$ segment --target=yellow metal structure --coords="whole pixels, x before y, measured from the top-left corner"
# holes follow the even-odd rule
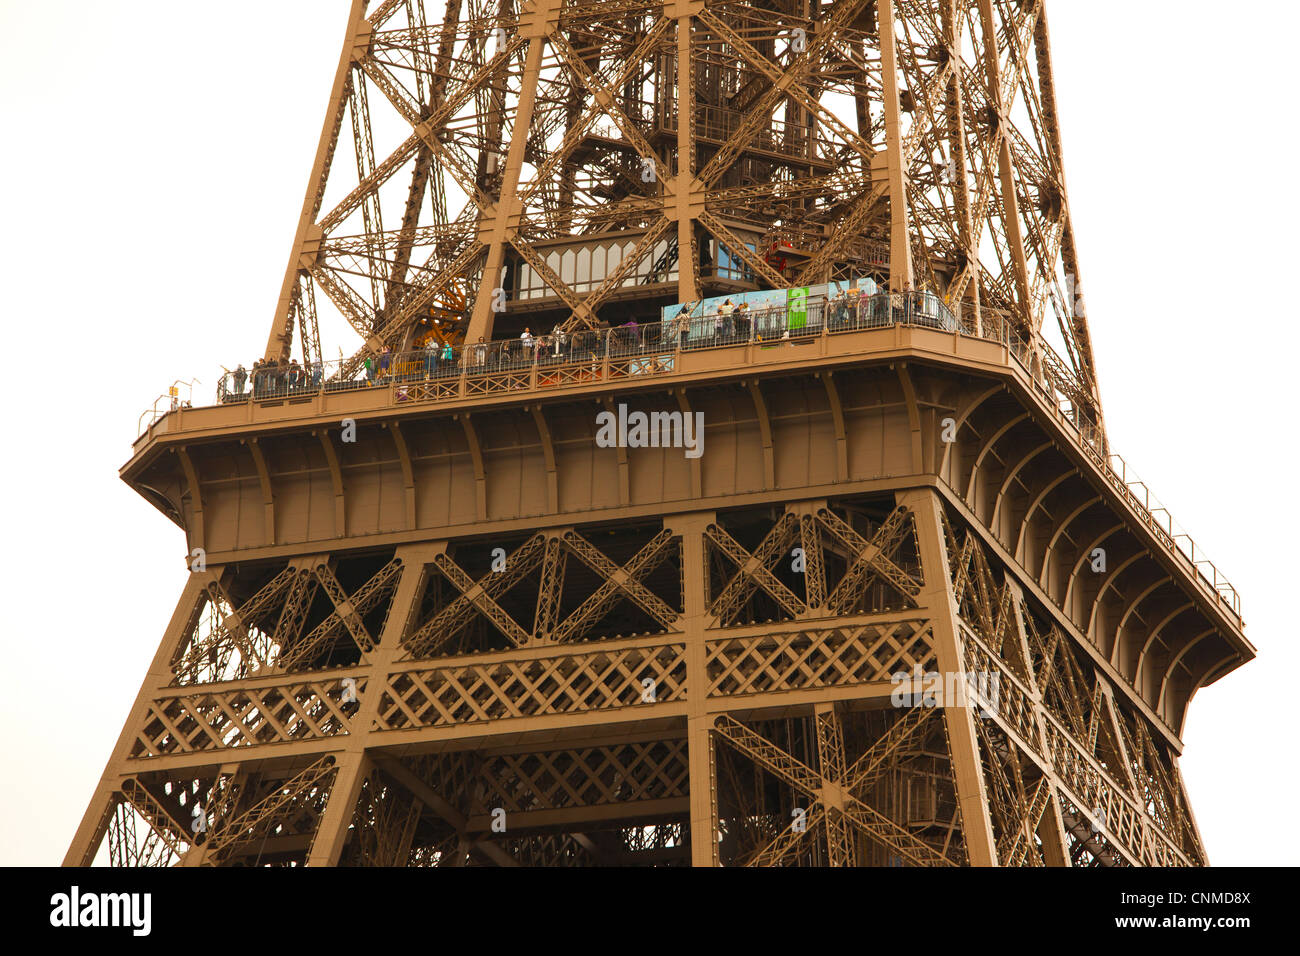
[[[1251,658],[1235,593],[1107,446],[1070,222],[1043,0],[581,1],[355,1],[262,369],[224,385],[215,406],[167,408],[139,437],[121,476],[186,532],[190,578],[65,861],[125,865],[1202,865],[1207,861],[1177,765],[1193,693]],[[848,308],[830,300],[741,323],[707,316],[681,331],[661,319],[681,302],[833,282],[869,289]],[[356,337],[342,362],[324,362],[320,329],[332,322]]]

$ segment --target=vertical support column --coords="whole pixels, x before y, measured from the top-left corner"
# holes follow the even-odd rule
[[[494,207],[481,213],[479,238],[487,248],[487,258],[465,341],[469,343],[477,342],[480,335],[486,342],[492,339],[493,323],[491,304],[505,256],[505,248],[518,224],[519,215],[518,188],[536,97],[549,18],[559,6],[559,0],[537,0],[532,9],[523,13],[519,22],[520,33],[529,37],[518,104],[514,113],[510,144],[506,158],[499,198]]]
[[[202,866],[206,863],[214,832],[224,823],[223,814],[234,814],[234,807],[227,805],[208,804],[208,812],[214,815],[213,824],[202,844],[192,846],[177,866],[185,868],[196,868]],[[220,767],[217,774],[217,784],[224,778],[228,778],[227,786],[238,790],[242,785],[243,769],[239,763],[227,763]]]
[[[1050,41],[1046,9],[1040,7],[1035,24],[1034,40],[1039,80],[1039,93],[1045,130],[1059,169],[1063,168],[1063,151],[1055,92],[1055,83],[1051,64]],[[1098,426],[1102,425],[1100,399],[1090,335],[1083,310],[1071,308],[1071,324],[1074,335],[1074,351],[1078,357],[1085,384],[1089,391],[1098,415]],[[1075,275],[1076,290],[1082,285],[1067,191],[1064,176],[1060,175],[1053,184],[1060,191],[1062,224],[1061,255],[1066,272]]]
[[[715,740],[712,731],[712,719],[707,710],[708,685],[706,643],[709,619],[705,588],[707,569],[705,561],[704,530],[715,519],[712,512],[675,516],[670,522],[673,532],[682,536],[687,679],[689,796],[690,806],[692,865],[701,867],[718,866],[716,768]]]
[[[997,139],[1002,208],[1006,240],[1010,248],[1017,292],[1020,299],[1022,317],[1028,327],[1032,327],[1031,296],[1026,255],[1015,187],[1014,162],[1004,127],[1008,123],[1001,91],[1002,78],[992,0],[979,0],[980,17],[983,29],[986,78],[995,110],[997,127],[993,134]]]
[[[1033,714],[1038,746],[1042,754],[1050,754],[1044,717],[1041,693],[1033,667],[1033,658],[1025,631],[1023,609],[1024,600],[1022,588],[1012,575],[1007,575],[1004,582],[1012,597],[1012,611],[1017,642],[1033,701]],[[1048,772],[1048,784],[1051,789],[1051,799],[1046,812],[1038,825],[1037,833],[1042,841],[1044,858],[1049,866],[1071,866],[1068,840],[1061,811],[1059,780],[1054,773]]]
[[[677,132],[677,173],[672,185],[678,241],[678,301],[693,302],[699,295],[697,280],[697,258],[694,245],[694,218],[696,210],[692,208],[695,192],[694,81],[691,62],[692,13],[703,5],[697,0],[679,0],[664,12],[676,18]]]
[[[293,245],[264,354],[266,360],[287,359],[289,354],[292,332],[291,320],[294,292],[305,247],[324,193],[324,182],[334,147],[335,133],[341,124],[346,101],[347,80],[358,38],[369,34],[369,25],[366,19],[367,0],[353,0],[346,33],[331,93],[330,104],[331,108],[324,121]]]
[[[857,866],[855,835],[843,814],[846,761],[842,729],[834,702],[825,702],[814,705],[814,718],[820,771],[823,779],[822,793],[826,811],[824,825],[827,840],[828,862],[830,866],[847,867]]]
[[[204,572],[192,572],[186,582],[169,623],[115,746],[63,862],[63,866],[90,866],[105,832],[121,778],[127,774],[126,761],[130,746],[149,701],[159,689],[171,684],[171,659],[179,642],[194,619],[198,603],[209,583],[220,579],[221,567],[215,566]]]
[[[932,489],[924,488],[898,492],[898,505],[908,507],[914,515],[918,548],[925,583],[918,598],[930,617],[938,666],[946,686],[967,687],[963,653],[958,625],[958,609],[953,592],[938,497]],[[943,709],[949,735],[954,779],[968,856],[973,866],[994,866],[998,864],[972,708],[964,701],[951,701],[945,698]]]
[[[370,769],[370,761],[354,747],[337,757],[336,771],[332,787],[307,859],[307,866],[337,866],[345,843],[361,788]],[[366,696],[377,697],[376,691]]]
[[[913,285],[913,270],[910,245],[910,234],[906,188],[906,174],[902,153],[894,8],[893,0],[878,0],[878,24],[882,63],[882,86],[886,139],[886,149],[888,192],[890,203],[890,290],[895,293],[910,290]]]
[[[370,667],[344,751],[336,755],[338,770],[307,861],[307,866],[336,866],[342,853],[361,787],[371,769],[367,747],[388,671],[400,648],[402,636],[417,605],[424,568],[445,545],[426,542],[397,548],[396,556],[403,561],[402,574],[377,645],[369,656]]]
[[[959,66],[951,72],[948,117],[952,166],[958,179],[953,184],[959,221],[959,236],[968,264],[967,295],[971,304],[974,334],[982,337],[979,254],[972,220],[966,145],[966,131],[964,118],[963,71]],[[942,10],[944,37],[952,62],[961,63],[961,27],[964,21],[958,12],[957,0],[946,0]],[[958,303],[950,300],[949,304],[957,313]]]

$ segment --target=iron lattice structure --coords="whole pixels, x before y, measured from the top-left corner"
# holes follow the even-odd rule
[[[1013,322],[1030,342],[1046,322],[1060,333],[1066,377],[1092,420],[1099,421],[1096,378],[1065,188],[1044,3],[985,0],[728,3],[450,1],[434,21],[422,0],[354,6],[266,357],[288,358],[296,335],[304,365],[321,355],[317,289],[362,340],[347,368],[387,346],[397,352],[433,335],[458,343],[531,328],[588,328],[729,287],[729,280],[775,289],[852,277],[867,262],[886,273],[894,290],[926,287],[942,294],[974,329],[992,321]]]
[[[1183,722],[1193,693],[1251,658],[1234,593],[1107,457],[1063,177],[1044,3],[1000,0],[800,3],[452,2],[434,18],[420,0],[355,1],[266,357],[316,363],[330,315],[362,339],[324,383],[299,380],[288,390],[223,393],[215,407],[175,408],[140,435],[122,477],[184,530],[192,573],[65,861],[122,865],[1201,865],[1207,861],[1178,768]],[[888,285],[885,313],[864,324],[811,323],[793,339],[615,340],[602,329],[704,296],[845,279],[868,273]],[[595,347],[353,383],[365,357],[422,344],[514,339],[522,329],[592,331]],[[703,416],[706,452],[597,442],[593,411],[618,405],[651,415]],[[921,288],[943,296],[954,321],[934,328],[895,304]]]

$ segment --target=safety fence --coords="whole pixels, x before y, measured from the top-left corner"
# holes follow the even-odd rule
[[[743,309],[697,316],[686,314],[664,321],[566,333],[558,330],[544,335],[380,354],[363,361],[261,364],[226,372],[217,384],[217,403],[230,404],[374,388],[391,388],[395,403],[437,401],[667,374],[676,370],[678,354],[750,345],[769,346],[874,328],[915,326],[1000,342],[1023,370],[1039,394],[1109,482],[1168,551],[1190,569],[1201,587],[1240,620],[1240,596],[1123,460],[1108,449],[1093,401],[1061,358],[1039,337],[1032,341],[1008,312],[982,308],[978,325],[969,311],[958,320],[939,297],[926,291],[835,296],[803,303],[799,308]],[[142,415],[141,430],[177,406],[174,396]]]

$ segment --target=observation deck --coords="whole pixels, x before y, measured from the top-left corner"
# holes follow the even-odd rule
[[[540,524],[642,521],[689,510],[773,506],[792,498],[826,500],[923,485],[939,492],[954,519],[967,523],[1094,657],[1168,733],[1175,747],[1190,693],[1255,655],[1243,633],[1238,594],[1117,455],[1107,451],[1075,384],[1045,343],[1028,344],[1005,318],[986,310],[976,330],[920,294],[881,294],[844,311],[818,302],[795,330],[780,309],[725,327],[714,315],[692,319],[684,338],[677,326],[653,325],[453,349],[451,359],[409,352],[345,381],[332,366],[221,384],[214,406],[171,408],[146,425],[121,476],[180,526],[209,562],[256,561],[348,547],[388,547],[427,539],[522,533]],[[600,448],[594,440],[597,414],[616,405],[704,414],[703,455],[694,459],[673,448]],[[1096,571],[1098,548],[1111,555]]]

